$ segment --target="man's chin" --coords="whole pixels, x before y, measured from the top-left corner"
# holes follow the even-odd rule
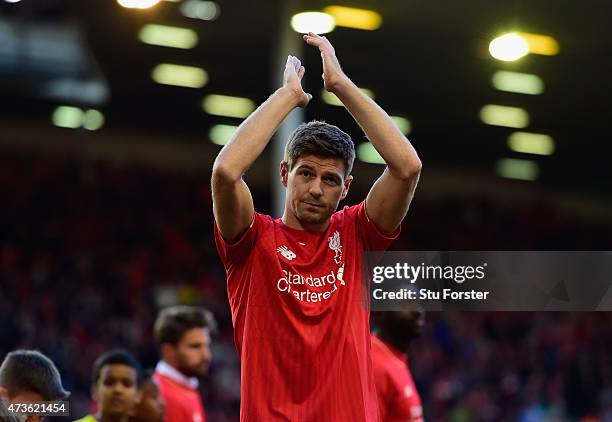
[[[298,218],[301,222],[311,224],[320,224],[324,222],[329,218],[323,210],[315,212],[307,209],[299,213]]]

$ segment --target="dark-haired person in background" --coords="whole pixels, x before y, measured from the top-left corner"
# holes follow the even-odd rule
[[[212,315],[209,311],[200,307],[176,306],[161,310],[154,324],[154,336],[160,352],[161,360],[156,366],[155,375],[165,406],[165,422],[206,422],[204,407],[198,389],[199,383],[198,379],[206,374],[212,358],[210,347],[211,343],[211,334],[216,330],[216,324]]]
[[[213,166],[212,186],[216,244],[227,275],[229,301],[233,317],[235,342],[241,361],[241,421],[333,421],[374,422],[379,418],[370,355],[369,311],[363,306],[362,251],[385,250],[397,235],[414,193],[422,165],[413,147],[384,111],[343,73],[330,41],[310,32],[303,41],[319,50],[323,61],[324,88],[338,97],[388,165],[372,187],[365,201],[337,212],[338,203],[348,194],[355,151],[350,136],[335,126],[317,121],[299,126],[290,137],[285,149],[285,158],[280,164],[280,179],[287,192],[283,217],[275,218],[255,212],[252,196],[242,176],[263,151],[278,126],[295,107],[306,107],[312,97],[302,89],[301,81],[306,70],[295,56],[288,56],[284,73],[284,84],[244,121],[218,155]]]
[[[37,401],[54,401],[66,399],[70,394],[62,387],[61,377],[53,362],[46,356],[38,351],[32,350],[16,350],[8,354],[0,366],[0,400],[4,401],[5,407],[13,403],[19,403]],[[42,420],[41,416],[30,416],[24,421],[33,422]]]
[[[164,411],[165,403],[161,397],[158,385],[156,380],[153,376],[154,372],[151,370],[147,370],[143,375],[140,387],[140,399],[133,415],[129,420],[131,422],[164,422]]]
[[[424,310],[415,304],[414,309],[409,309],[393,311],[381,311],[372,313],[375,331],[372,335],[372,362],[378,399],[381,422],[423,422],[423,414],[421,401],[409,369],[408,354],[410,343],[422,334],[424,325]]]
[[[95,416],[89,415],[75,422],[128,422],[130,416],[134,414],[136,406],[139,400],[139,384],[141,376],[141,366],[137,359],[125,350],[112,350],[99,356],[93,365],[92,376],[92,397],[97,405],[97,412]]]

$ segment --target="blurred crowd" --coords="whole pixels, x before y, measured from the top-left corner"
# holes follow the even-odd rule
[[[209,422],[238,421],[240,369],[233,343],[231,320],[225,287],[225,275],[214,246],[209,174],[205,169],[199,174],[164,173],[157,170],[60,159],[47,159],[4,154],[0,161],[0,358],[16,348],[39,349],[57,364],[67,389],[71,391],[72,414],[76,418],[91,412],[90,379],[92,363],[102,352],[121,346],[137,356],[145,368],[154,367],[159,357],[152,336],[152,325],[159,309],[176,304],[204,305],[214,313],[220,330],[212,343],[213,365],[200,386]],[[467,312],[463,313],[428,313],[425,334],[415,342],[410,355],[411,370],[422,398],[427,420],[474,421],[502,420],[537,421],[588,420],[612,421],[612,313]],[[428,202],[419,201],[418,193],[394,250],[608,250],[612,241],[612,225],[570,219],[544,203],[509,208],[487,200],[467,201],[459,198]],[[265,190],[253,190],[257,211],[269,212],[270,196]],[[359,201],[366,193],[357,190],[349,197]]]

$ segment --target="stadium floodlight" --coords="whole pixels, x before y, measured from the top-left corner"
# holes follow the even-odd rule
[[[502,158],[496,164],[496,171],[499,177],[528,181],[533,181],[538,178],[540,173],[538,164],[536,162],[529,160],[506,158]]]
[[[227,144],[233,135],[236,130],[237,130],[238,126],[222,124],[217,124],[212,127],[209,132],[209,137],[212,143],[219,145],[223,145]]]
[[[395,123],[398,128],[403,134],[407,135],[411,132],[412,128],[412,125],[410,121],[404,117],[391,115],[390,117],[393,122]]]
[[[339,26],[363,30],[377,30],[382,24],[382,16],[378,13],[371,10],[340,6],[332,5],[334,6],[328,6],[323,9],[323,12],[332,16],[337,26]]]
[[[552,155],[555,150],[555,144],[553,139],[550,135],[525,132],[515,132],[508,137],[508,147],[513,151],[522,153],[540,155]]]
[[[81,127],[83,122],[83,112],[80,108],[69,106],[58,106],[54,111],[52,115],[52,121],[54,125],[59,127],[75,129]]]
[[[480,118],[485,124],[499,126],[515,128],[523,128],[529,125],[529,116],[526,110],[521,108],[498,105],[485,105],[480,112]]]
[[[191,88],[202,88],[208,81],[208,75],[206,71],[198,67],[187,66],[163,63],[156,66],[155,67],[152,72],[152,78],[156,83]]]
[[[364,142],[359,145],[357,149],[357,156],[359,160],[367,163],[376,164],[381,164],[385,165],[386,163],[382,157],[379,153],[370,142]]]
[[[526,40],[516,33],[510,33],[496,38],[489,43],[489,53],[496,59],[504,61],[514,61],[519,59],[529,53],[529,46]]]
[[[214,115],[238,118],[244,118],[254,111],[255,107],[255,103],[251,100],[247,98],[223,95],[211,94],[204,98],[202,105],[205,112]]]
[[[294,15],[291,19],[291,26],[295,32],[303,34],[310,32],[317,34],[321,34],[328,33],[334,30],[335,26],[334,18],[330,14],[319,12],[304,12]]]
[[[502,91],[533,95],[538,95],[543,93],[544,89],[544,84],[541,78],[536,75],[524,73],[507,71],[496,71],[492,78],[492,83],[495,88]]]
[[[516,33],[521,37],[528,43],[529,53],[541,55],[545,55],[550,56],[558,54],[560,49],[559,45],[555,38],[546,35],[523,32]]]
[[[83,115],[83,127],[87,130],[93,131],[98,130],[103,126],[105,121],[104,116],[100,111],[94,109],[90,109],[85,111]]]
[[[220,14],[220,10],[218,5],[213,1],[191,0],[185,0],[180,6],[180,11],[184,16],[189,18],[210,21],[214,20],[218,18]]]
[[[197,33],[191,29],[178,27],[154,24],[148,24],[143,26],[139,32],[139,38],[143,43],[153,45],[160,46],[183,49],[192,49],[199,41]]]
[[[147,9],[152,7],[158,4],[162,0],[117,0],[118,4],[126,8],[143,9]]]
[[[324,102],[329,105],[336,106],[343,106],[343,104],[338,97],[334,94],[324,89],[321,92],[321,97]],[[366,88],[358,88],[369,97],[375,100],[375,96],[374,92]]]

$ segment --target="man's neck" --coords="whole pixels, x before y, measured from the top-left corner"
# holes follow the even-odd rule
[[[129,416],[127,415],[108,415],[101,411],[96,415],[96,420],[99,422],[128,422],[129,420]]]
[[[310,232],[324,232],[328,227],[330,223],[330,220],[325,221],[320,223],[308,224],[310,223],[300,221],[298,218],[285,208],[285,210],[281,219],[284,225],[293,229],[304,230]]]

